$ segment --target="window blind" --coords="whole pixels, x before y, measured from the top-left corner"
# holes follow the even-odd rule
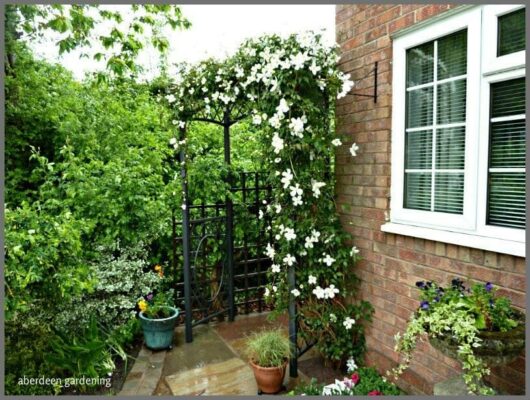
[[[487,224],[492,225],[523,229],[525,228],[525,149],[526,145],[525,134],[525,77],[491,84],[490,140],[488,182],[488,203]]]
[[[465,133],[466,111],[467,29],[407,50],[407,54],[405,154],[404,208],[456,214],[463,214]]]

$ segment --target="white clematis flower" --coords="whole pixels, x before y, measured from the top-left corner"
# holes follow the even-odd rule
[[[284,236],[287,241],[290,241],[296,239],[296,234],[294,230],[295,229],[290,228],[286,228],[284,232]]]
[[[296,261],[295,257],[290,254],[287,254],[283,259],[283,261],[286,265],[291,266],[296,262]]]
[[[284,98],[282,98],[276,110],[277,110],[278,113],[286,114],[289,110],[289,106],[287,102]]]
[[[274,153],[277,154],[281,153],[280,152],[284,147],[284,140],[280,138],[278,132],[275,132],[272,139],[272,145],[274,149]]]
[[[319,197],[321,193],[320,189],[326,185],[326,183],[322,182],[314,181],[316,180],[311,180],[312,184],[312,189],[314,197],[317,198]]]
[[[359,254],[360,251],[358,250],[356,246],[353,246],[353,247],[350,252],[350,256],[354,257],[358,254]]]
[[[285,170],[287,171],[282,172],[282,176],[281,183],[283,184],[283,188],[285,189],[289,187],[290,183],[294,177],[289,168]]]
[[[276,253],[275,254],[275,249],[272,247],[270,243],[268,243],[266,248],[265,255],[266,255],[270,258],[273,259]]]
[[[303,118],[291,118],[289,126],[290,132],[291,130],[291,135],[296,137],[303,138],[304,125],[304,121]]]
[[[333,259],[329,254],[322,254],[326,257],[322,260],[327,266],[331,266],[335,261],[334,257]]]
[[[348,330],[350,330],[355,323],[355,320],[349,317],[347,317],[343,322],[344,327]]]
[[[359,146],[355,143],[353,143],[349,150],[352,156],[355,157],[357,154],[358,149],[359,151]]]
[[[341,146],[342,144],[341,140],[338,138],[335,139],[331,142],[333,146],[334,145],[336,147]]]

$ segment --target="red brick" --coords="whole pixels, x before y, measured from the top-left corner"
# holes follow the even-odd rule
[[[432,17],[452,7],[447,4],[422,5],[418,4],[386,5],[353,4],[336,6],[337,38],[342,50],[339,66],[343,71],[351,73],[357,88],[361,93],[371,94],[373,87],[373,77],[367,75],[378,60],[378,99],[375,105],[371,99],[349,96],[339,100],[336,109],[338,133],[345,136],[345,145],[338,148],[336,154],[337,200],[344,229],[354,237],[353,243],[362,249],[363,259],[352,268],[362,280],[355,298],[370,301],[375,309],[374,321],[366,330],[367,347],[366,362],[384,372],[394,366],[399,357],[393,350],[393,337],[396,332],[403,332],[408,320],[419,304],[419,291],[414,284],[419,280],[434,280],[447,285],[454,276],[478,282],[491,281],[499,289],[499,294],[508,296],[516,307],[525,309],[526,259],[449,244],[392,234],[383,233],[379,228],[386,222],[390,192],[391,168],[392,44],[390,35],[415,23]],[[460,363],[443,355],[425,342],[418,345],[417,356],[410,369],[397,383],[410,394],[432,394],[433,384],[461,372]],[[524,387],[524,357],[501,370],[494,369],[490,382],[508,393],[520,394]],[[347,149],[354,141],[361,149],[353,160]],[[342,210],[342,205],[347,205],[349,209]]]

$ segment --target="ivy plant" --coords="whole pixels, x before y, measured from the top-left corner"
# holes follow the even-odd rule
[[[482,377],[490,372],[486,364],[476,355],[474,350],[481,346],[480,331],[496,331],[505,332],[516,327],[518,323],[514,316],[509,299],[495,296],[496,290],[490,282],[483,284],[475,284],[467,289],[462,280],[456,278],[451,281],[451,287],[445,288],[433,282],[417,282],[416,286],[421,290],[419,309],[412,316],[403,335],[399,333],[395,336],[396,342],[395,351],[399,352],[403,358],[401,364],[391,371],[394,377],[398,376],[409,366],[418,340],[423,336],[434,338],[450,336],[458,346],[457,355],[464,371],[463,378],[470,392],[481,394],[493,394],[492,389],[482,383]]]

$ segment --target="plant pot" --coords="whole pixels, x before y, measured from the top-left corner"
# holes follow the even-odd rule
[[[144,335],[145,346],[153,350],[167,349],[172,347],[174,330],[179,313],[179,309],[172,307],[166,306],[161,308],[169,309],[172,313],[171,317],[156,319],[148,318],[140,311],[139,316]]]
[[[272,394],[277,393],[281,390],[286,371],[287,359],[282,366],[278,367],[262,367],[256,364],[251,360],[249,362],[253,370],[254,374],[257,384],[259,390],[264,393],[268,394]]]
[[[483,361],[487,366],[496,366],[509,364],[522,354],[525,348],[525,315],[519,312],[515,312],[515,318],[519,323],[518,327],[506,332],[501,332],[479,331],[478,336],[482,341],[480,342],[481,346],[473,349],[473,353]],[[452,358],[457,359],[458,344],[452,336],[446,335],[435,337],[429,337],[429,341],[433,347],[439,350],[444,354]]]

